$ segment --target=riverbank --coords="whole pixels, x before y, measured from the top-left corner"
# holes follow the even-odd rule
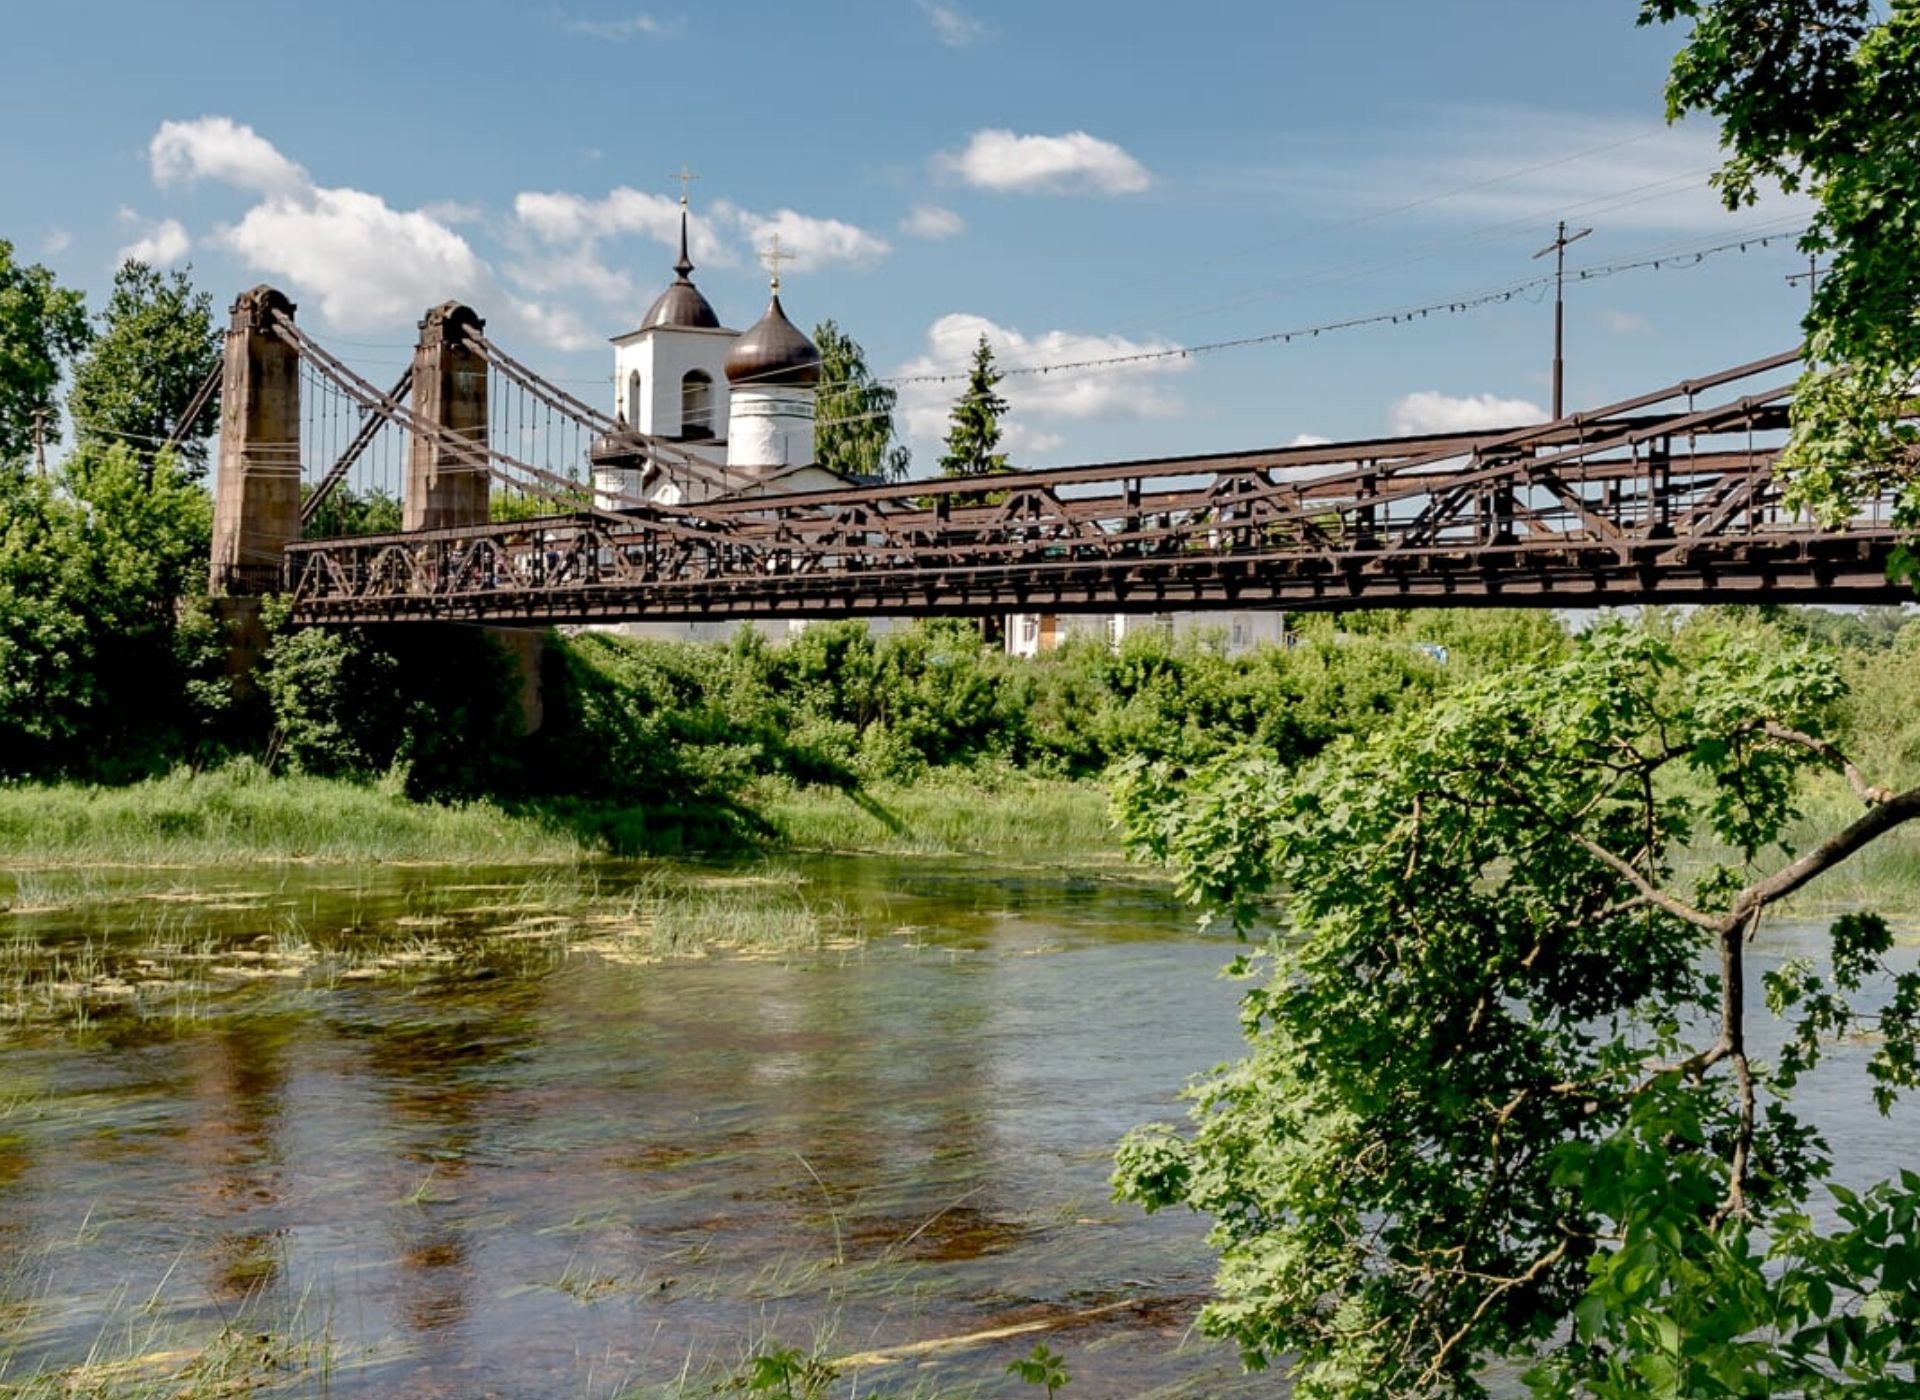
[[[913,784],[871,784],[851,790],[767,780],[749,789],[726,814],[568,802],[515,806],[488,801],[448,804],[411,801],[395,785],[268,774],[255,764],[239,763],[197,774],[182,772],[125,786],[35,785],[0,787],[0,872],[80,867],[207,868],[251,863],[577,866],[610,858],[778,853],[986,856],[1022,865],[1116,866],[1125,862],[1103,785],[992,769],[929,773]],[[1783,917],[1815,918],[1848,908],[1871,907],[1908,924],[1920,918],[1920,827],[1907,827],[1883,837],[1784,905]],[[1847,792],[1823,780],[1803,796],[1804,813],[1791,830],[1795,849],[1804,850],[1857,817],[1859,808]],[[1696,877],[1737,855],[1703,842],[1687,850],[1678,862],[1683,876]],[[0,909],[16,900],[10,881],[0,873]]]
[[[410,801],[393,785],[273,775],[250,763],[195,774],[184,771],[126,786],[38,785],[0,786],[0,869],[63,866],[206,867],[254,861],[474,865],[572,864],[612,856],[735,853],[759,849],[898,854],[1004,854],[1035,862],[1118,862],[1119,843],[1108,822],[1106,792],[1097,784],[998,774],[980,780],[940,775],[912,785],[881,784],[853,791],[770,782],[748,793],[728,821],[604,804],[567,803],[515,806],[488,801],[442,804]]]

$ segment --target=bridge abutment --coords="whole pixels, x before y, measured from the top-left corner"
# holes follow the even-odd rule
[[[527,735],[540,731],[544,722],[545,674],[548,631],[544,629],[489,627],[484,630],[513,666],[518,692],[521,733]]]
[[[300,363],[298,350],[277,332],[277,317],[292,318],[296,306],[274,288],[260,285],[238,297],[232,306],[221,381],[221,437],[215,494],[210,589],[215,595],[269,593],[280,586],[284,549],[300,538]]]
[[[489,520],[490,477],[485,450],[489,411],[487,360],[467,339],[467,330],[479,332],[485,325],[471,308],[452,301],[431,309],[420,323],[420,337],[414,354],[412,384],[413,408],[417,417],[440,426],[440,434],[413,433],[408,457],[403,507],[404,530],[438,529],[483,524]]]

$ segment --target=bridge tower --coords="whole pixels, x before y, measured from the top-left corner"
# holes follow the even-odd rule
[[[232,305],[221,382],[221,436],[214,508],[210,589],[216,596],[269,592],[279,588],[284,547],[300,539],[300,365],[298,349],[278,332],[278,319],[292,320],[296,306],[277,290],[262,284],[240,295]]]
[[[489,414],[487,360],[467,336],[484,330],[484,322],[467,306],[449,301],[428,311],[422,321],[413,363],[412,408],[420,418],[439,425],[444,435],[412,434],[404,488],[403,528],[410,531],[484,524],[489,520],[490,477],[485,449]]]

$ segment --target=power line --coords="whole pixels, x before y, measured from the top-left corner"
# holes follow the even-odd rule
[[[1365,326],[1408,322],[1435,314],[1454,314],[1505,301],[1551,286],[1557,274],[1547,274],[1483,292],[1305,326],[1193,345],[1050,363],[1011,366],[1000,371],[1003,378],[1040,375],[1192,357],[1265,344],[1282,343]],[[1585,282],[1640,269],[1695,265],[1714,255],[1800,237],[1807,230],[1799,229],[1731,240],[1721,244],[1632,261],[1596,265],[1570,270],[1565,275]],[[955,382],[967,378],[970,371],[958,370],[879,378],[875,382],[896,385]]]

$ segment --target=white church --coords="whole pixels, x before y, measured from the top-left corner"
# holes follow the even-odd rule
[[[687,212],[683,202],[676,278],[654,301],[637,329],[613,339],[617,419],[639,435],[682,443],[685,452],[660,454],[642,465],[595,466],[594,485],[599,504],[612,508],[621,500],[643,499],[669,505],[740,494],[776,494],[858,484],[817,465],[815,449],[816,395],[822,360],[811,340],[789,321],[780,302],[778,273],[773,274],[771,299],[761,319],[744,333],[724,327],[711,304],[689,278],[694,268],[687,251]]]
[[[727,328],[691,279],[686,199],[683,195],[676,277],[653,302],[636,330],[613,338],[617,420],[628,430],[681,445],[678,453],[596,452],[593,479],[596,504],[607,510],[638,499],[670,505],[728,497],[782,494],[866,484],[818,465],[816,454],[816,400],[822,357],[809,338],[789,321],[780,302],[777,249],[768,307],[745,333]],[[1283,617],[1272,612],[1065,616],[1017,614],[1004,619],[1007,651],[1030,658],[1074,635],[1097,635],[1116,647],[1127,634],[1147,628],[1216,633],[1231,655],[1286,636]],[[731,635],[738,623],[628,623],[614,629],[632,635],[678,640],[717,640]],[[781,636],[805,628],[802,621],[760,625]],[[885,631],[892,620],[871,619],[873,630]]]

